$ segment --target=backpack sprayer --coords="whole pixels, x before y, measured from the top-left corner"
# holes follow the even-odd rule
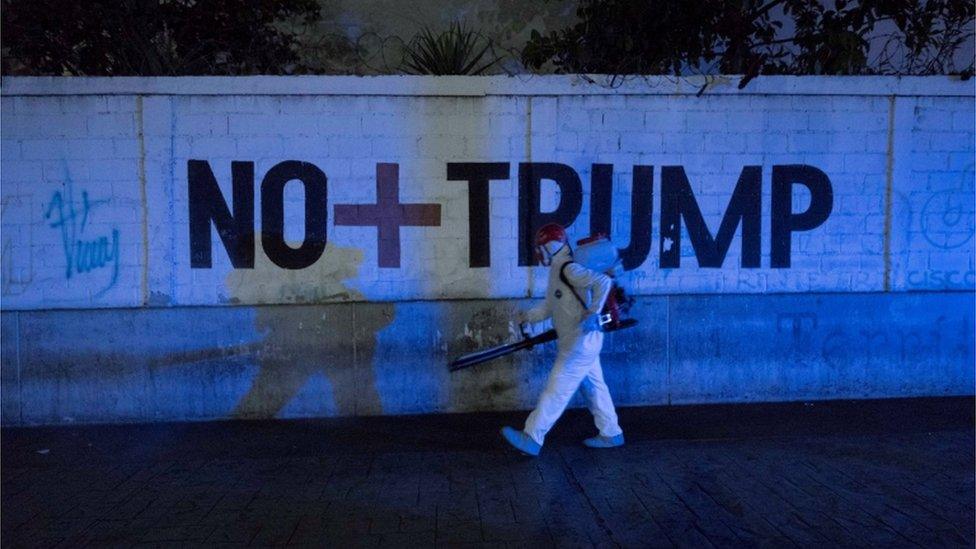
[[[573,261],[595,271],[607,274],[612,279],[612,287],[598,316],[599,329],[604,332],[612,332],[637,325],[637,320],[626,317],[634,301],[617,282],[615,277],[620,272],[620,263],[617,249],[604,234],[598,234],[577,242],[578,247],[574,254]],[[530,349],[534,346],[556,340],[558,336],[554,328],[535,336],[529,336],[520,325],[523,340],[498,346],[464,355],[452,362],[449,366],[451,372],[486,362],[523,350]],[[561,280],[573,290],[561,271]]]

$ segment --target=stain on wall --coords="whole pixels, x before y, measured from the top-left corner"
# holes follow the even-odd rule
[[[231,415],[237,418],[259,418],[276,417],[315,375],[325,375],[338,416],[383,414],[382,403],[377,392],[373,364],[377,333],[393,321],[393,304],[388,304],[366,315],[353,306],[324,310],[316,307],[267,307],[256,310],[253,327],[261,339],[253,355],[258,371],[247,392],[236,405]],[[256,297],[266,297],[266,292],[280,292],[273,301],[296,304],[311,304],[338,301],[362,301],[364,296],[344,283],[356,277],[363,260],[363,253],[355,248],[343,248],[327,245],[323,254],[316,263],[304,270],[283,270],[260,254],[254,269],[235,270],[228,276],[227,285],[231,302],[253,303]]]

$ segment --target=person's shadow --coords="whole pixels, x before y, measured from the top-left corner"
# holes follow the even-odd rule
[[[236,269],[227,276],[226,285],[233,298],[242,303],[284,303],[284,305],[255,305],[255,328],[265,336],[253,353],[260,368],[247,393],[242,397],[231,414],[235,418],[272,418],[278,415],[316,374],[323,374],[331,387],[336,415],[344,416],[380,414],[384,410],[376,387],[373,360],[378,332],[393,322],[393,304],[372,304],[367,308],[361,306],[365,296],[343,283],[357,277],[364,253],[358,248],[339,248],[329,244],[322,256],[313,266],[299,270],[282,269],[260,254],[256,254],[255,269]],[[325,402],[304,399],[289,406],[288,414],[322,416],[328,412]],[[335,303],[352,300],[359,303]]]

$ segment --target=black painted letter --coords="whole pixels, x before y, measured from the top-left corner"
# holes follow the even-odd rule
[[[653,166],[635,165],[633,169],[631,200],[631,216],[630,239],[627,247],[619,250],[624,270],[637,269],[646,259],[650,251],[651,226],[653,211]],[[592,164],[591,195],[590,234],[605,233],[609,238],[612,234],[611,219],[612,214],[613,164]]]
[[[278,266],[289,269],[302,269],[315,263],[324,251],[326,245],[327,225],[327,179],[325,174],[313,164],[297,161],[284,161],[271,168],[263,179],[261,193],[262,229],[262,244],[267,255]],[[301,246],[297,249],[289,247],[284,239],[284,214],[283,193],[285,185],[292,180],[298,180],[303,183],[305,191],[305,235]]]
[[[811,230],[821,225],[829,216],[832,211],[833,201],[832,185],[826,174],[817,168],[807,165],[775,165],[772,169],[771,228],[771,267],[776,268],[788,268],[791,264],[791,232]],[[792,190],[794,183],[806,186],[811,194],[810,205],[805,212],[794,214],[792,210]]]
[[[493,180],[509,179],[509,163],[447,163],[447,181],[468,181],[469,229],[469,266],[473,268],[490,266],[490,225],[489,182]]]
[[[568,165],[557,163],[519,163],[519,266],[531,266],[534,262],[534,242],[536,230],[547,223],[557,223],[565,227],[572,224],[582,209],[582,186],[578,174]],[[560,200],[557,208],[551,212],[541,212],[540,186],[543,179],[555,181],[560,189]]]
[[[660,249],[660,267],[665,268],[676,268],[680,266],[681,220],[684,219],[700,267],[718,268],[722,266],[736,228],[742,222],[742,252],[741,267],[746,268],[760,268],[761,248],[761,166],[747,166],[743,168],[715,238],[709,232],[683,168],[679,166],[663,166],[662,171],[662,203]],[[665,242],[670,240],[670,247],[665,249]]]
[[[234,268],[253,268],[255,256],[254,233],[254,183],[253,162],[232,162],[232,178],[233,216],[230,212],[208,162],[201,160],[188,160],[187,168],[188,186],[191,268],[212,268],[212,256],[211,221],[216,229]]]

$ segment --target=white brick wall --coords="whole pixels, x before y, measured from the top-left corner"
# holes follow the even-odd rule
[[[974,288],[974,97],[972,85],[943,78],[760,78],[740,92],[732,81],[696,97],[699,86],[638,81],[613,90],[561,77],[536,77],[523,82],[507,78],[327,77],[236,79],[6,79],[3,92],[0,173],[2,180],[2,300],[4,309],[72,308],[355,300],[447,299],[538,295],[544,280],[542,270],[517,266],[519,162],[559,162],[573,167],[583,183],[583,209],[569,232],[577,239],[589,233],[591,164],[614,164],[614,241],[626,246],[630,227],[630,185],[633,165],[654,165],[654,208],[650,255],[639,268],[624,275],[626,284],[640,294],[906,291]],[[738,231],[721,269],[699,269],[687,232],[683,233],[680,269],[659,268],[661,169],[665,165],[683,166],[711,233],[715,233],[743,166],[762,166],[762,268],[742,268]],[[261,246],[260,182],[269,169],[286,159],[312,163],[328,175],[328,249],[315,265],[288,275],[269,261]],[[234,273],[221,241],[213,234],[213,268],[190,269],[187,180],[188,159],[208,161],[229,204],[232,160],[255,163],[256,269]],[[833,211],[823,226],[793,235],[791,268],[770,268],[771,167],[780,164],[809,164],[828,174],[834,191]],[[378,268],[376,228],[335,226],[333,205],[376,202],[376,163],[398,162],[400,201],[441,204],[441,226],[401,228],[401,268]],[[468,184],[445,179],[448,162],[509,162],[510,180],[490,183],[491,268],[468,268]],[[289,185],[286,194],[286,236],[302,236],[303,194]],[[337,284],[346,290],[323,297],[319,288]],[[557,199],[544,184],[543,210]],[[798,191],[793,210],[806,208],[806,199]]]

